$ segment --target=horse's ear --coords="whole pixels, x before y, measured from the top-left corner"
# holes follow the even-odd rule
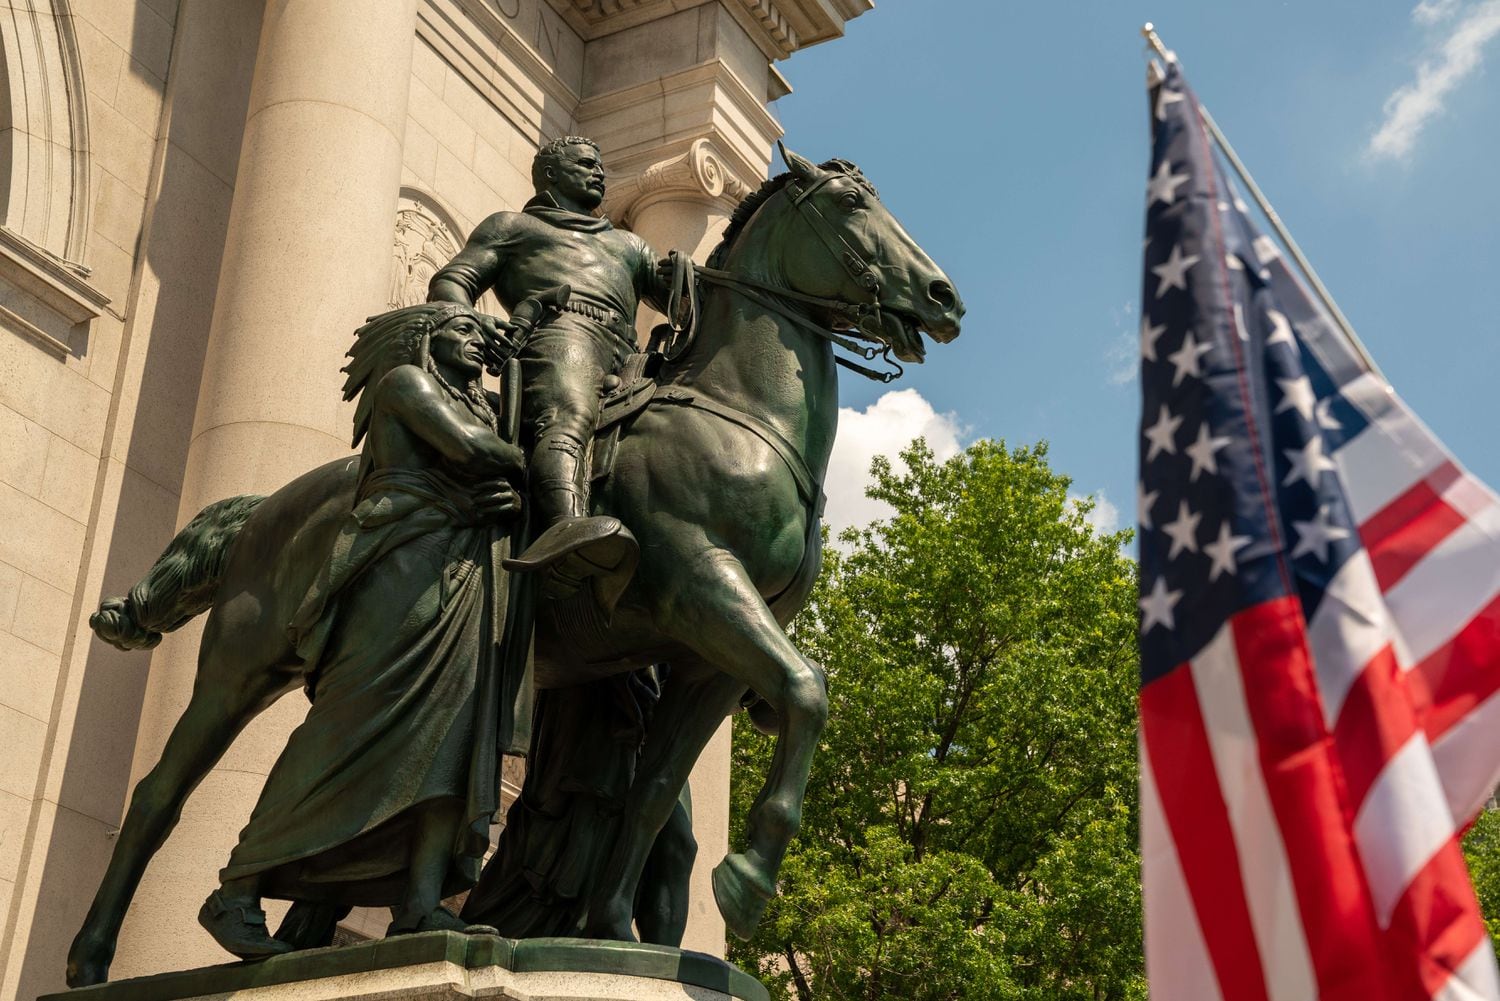
[[[815,164],[787,148],[784,144],[778,140],[777,145],[783,159],[795,177],[803,183],[809,183],[821,177],[825,172]]]

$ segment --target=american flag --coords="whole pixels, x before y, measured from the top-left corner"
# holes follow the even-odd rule
[[[1148,190],[1141,333],[1143,407],[1140,446],[1141,829],[1148,974],[1154,1001],[1500,999],[1500,979],[1458,839],[1500,779],[1500,499],[1458,465],[1359,354],[1253,222],[1217,158],[1194,96],[1175,63],[1152,91],[1153,153]]]

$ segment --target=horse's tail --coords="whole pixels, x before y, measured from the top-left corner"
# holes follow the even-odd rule
[[[161,642],[162,634],[178,628],[211,606],[225,567],[227,554],[246,522],[265,497],[258,495],[241,495],[216,502],[201,511],[173,539],[142,580],[133,587],[127,596],[106,599],[88,622],[100,639],[122,650],[149,649]]]

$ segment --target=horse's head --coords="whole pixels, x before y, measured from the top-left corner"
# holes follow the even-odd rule
[[[781,151],[791,173],[780,193],[787,201],[779,246],[781,280],[799,294],[861,306],[878,305],[878,312],[868,311],[858,326],[886,343],[902,361],[922,362],[925,352],[921,332],[944,344],[958,336],[964,305],[952,283],[881,202],[875,189],[854,164],[839,159],[816,165],[782,146]],[[847,325],[850,321],[835,310],[823,319]]]

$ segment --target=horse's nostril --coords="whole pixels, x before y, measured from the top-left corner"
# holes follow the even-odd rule
[[[930,299],[945,309],[952,309],[956,304],[957,300],[955,291],[949,283],[941,279],[932,281],[929,285],[928,294]]]

